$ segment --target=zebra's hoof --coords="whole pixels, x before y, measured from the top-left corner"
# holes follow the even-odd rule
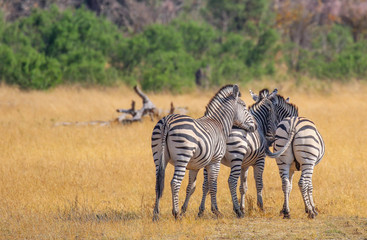
[[[284,215],[284,210],[282,210],[284,209],[280,210],[279,215],[280,216]]]
[[[180,217],[180,215],[178,211],[177,212],[173,210],[172,213],[175,219],[178,220]]]
[[[288,211],[284,209],[283,208],[280,212],[280,216],[283,215],[283,219],[290,219],[290,215],[289,211]]]
[[[198,214],[199,219],[200,218],[204,216],[204,210],[200,210]]]
[[[245,215],[245,212],[244,207],[241,207],[240,210],[243,215]]]
[[[315,214],[314,212],[310,211],[308,215],[309,220],[310,219],[314,219],[316,215]]]
[[[257,206],[259,207],[261,211],[264,211],[263,204],[262,202],[257,202]]]
[[[213,212],[217,218],[223,218],[223,214],[218,210],[217,210],[213,211]]]
[[[240,211],[236,211],[236,214],[238,218],[244,218],[245,214]]]
[[[158,214],[154,214],[152,220],[154,221],[152,222],[156,222],[160,219],[159,218]]]
[[[186,212],[187,209],[183,207],[182,206],[180,216],[184,216]]]

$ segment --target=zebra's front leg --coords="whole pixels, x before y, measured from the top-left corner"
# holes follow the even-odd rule
[[[184,215],[186,211],[188,206],[189,200],[191,196],[194,192],[196,187],[196,180],[198,172],[198,170],[190,170],[189,173],[189,180],[188,185],[186,191],[186,196],[184,204],[182,206],[181,211],[181,215]]]
[[[231,172],[229,177],[228,180],[229,187],[232,199],[233,207],[233,209],[236,214],[238,218],[242,218],[244,215],[240,208],[238,201],[237,194],[237,185],[238,179],[240,175],[241,171],[241,166],[242,160],[240,161],[236,161],[232,160],[232,162],[239,162],[239,164],[238,166],[233,164],[231,164]]]
[[[264,210],[263,205],[262,193],[263,187],[263,179],[264,163],[264,159],[258,161],[254,167],[254,176],[256,185],[257,193],[257,204],[259,208],[263,211]]]
[[[246,167],[241,169],[241,177],[240,182],[241,180],[240,187],[240,192],[241,196],[240,203],[240,212],[241,210],[242,214],[245,214],[245,196],[248,188],[247,181],[249,167]]]
[[[284,195],[284,201],[283,208],[280,212],[281,216],[282,214],[284,219],[290,218],[289,199],[290,192],[291,188],[291,185],[289,176],[290,170],[290,166],[288,165],[283,165],[279,168],[279,172],[282,180],[282,188]]]
[[[208,173],[205,167],[203,172],[204,176],[203,184],[202,188],[203,192],[202,199],[199,209],[198,217],[202,217],[204,213],[205,209],[205,205],[206,197],[209,191],[208,177]]]
[[[173,178],[171,182],[172,200],[173,206],[172,213],[176,220],[179,216],[179,202],[178,195],[180,187],[186,171],[186,165],[182,166],[175,166],[174,174]]]
[[[220,161],[215,162],[217,163],[209,164],[211,165],[207,166],[208,176],[209,190],[211,197],[211,210],[217,217],[221,217],[223,216],[220,212],[217,205],[217,201],[216,197],[217,191],[217,180],[219,172],[220,166]]]

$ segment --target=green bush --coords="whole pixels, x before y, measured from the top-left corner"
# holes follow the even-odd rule
[[[81,8],[77,10],[67,10],[60,12],[57,8],[53,7],[48,11],[36,10],[28,17],[22,18],[13,23],[1,27],[3,33],[0,39],[3,45],[8,46],[1,48],[2,57],[8,60],[7,65],[11,68],[7,70],[2,70],[1,77],[11,84],[17,84],[23,88],[47,89],[63,82],[82,82],[96,84],[108,84],[116,80],[118,74],[116,74],[117,70],[109,63],[115,54],[117,45],[123,37],[121,33],[115,25],[105,19],[98,17],[92,12]]]
[[[36,89],[46,89],[60,83],[61,79],[61,71],[59,62],[53,58],[49,58],[30,47],[25,47],[19,50],[15,53],[8,47],[3,45],[0,49],[0,58],[2,62],[2,65],[0,69],[0,73],[7,83],[12,84],[16,84],[25,89],[31,88]]]
[[[367,72],[367,41],[353,42],[353,38],[350,29],[344,26],[335,25],[325,34],[319,33],[320,36],[313,39],[311,49],[301,49],[298,66],[298,70],[302,73],[306,73],[314,77],[321,79],[331,79],[342,80],[344,81],[352,77],[360,78],[364,78]],[[325,29],[319,29],[320,32]]]
[[[152,90],[158,91],[166,89],[175,92],[179,92],[186,88],[186,89],[194,87],[194,76],[197,64],[196,63],[192,56],[181,50],[182,51],[158,51],[150,55],[146,61],[142,70],[142,75],[141,84],[143,89]]]

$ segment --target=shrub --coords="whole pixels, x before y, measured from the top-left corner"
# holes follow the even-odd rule
[[[1,72],[2,78],[6,79],[7,82],[17,84],[23,88],[28,88],[45,89],[63,82],[83,82],[97,84],[108,84],[116,80],[118,75],[116,70],[109,63],[116,51],[117,44],[122,38],[122,34],[115,25],[103,18],[95,16],[93,12],[81,8],[74,11],[70,9],[60,12],[56,7],[52,7],[49,11],[35,9],[29,17],[22,18],[4,27],[0,28],[3,32],[0,43],[8,47],[2,47],[1,53],[9,69],[5,71],[3,66]]]
[[[153,90],[158,91],[166,89],[175,92],[180,92],[184,89],[192,88],[194,85],[195,76],[195,72],[197,69],[197,64],[193,58],[188,54],[182,50],[180,51],[158,51],[150,55],[146,61],[142,70],[142,75],[141,84],[144,89],[149,90]]]

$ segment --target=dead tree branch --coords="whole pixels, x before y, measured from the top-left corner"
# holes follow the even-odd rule
[[[135,103],[133,100],[130,109],[117,109],[116,111],[120,113],[122,113],[115,121],[125,124],[128,124],[134,122],[141,121],[144,116],[148,115],[153,122],[154,118],[158,118],[168,114],[171,114],[177,111],[182,114],[186,114],[187,112],[187,108],[183,108],[181,107],[175,108],[173,104],[173,102],[171,102],[170,109],[168,110],[158,109],[149,98],[146,94],[141,91],[137,86],[136,87],[135,85],[134,90],[138,96],[142,99],[142,108],[137,110],[135,108]],[[130,115],[131,117],[128,116]]]
[[[143,120],[141,118],[148,114],[152,121],[155,119],[153,118],[158,116],[158,110],[153,103],[148,97],[148,96],[141,91],[138,87],[139,86],[134,86],[134,90],[136,93],[142,100],[143,105],[141,109],[137,110],[135,110],[135,101],[132,101],[131,108],[129,109],[117,109],[116,111],[123,114],[119,116],[116,120],[121,123],[125,124],[134,122]],[[132,116],[132,118],[127,118],[128,114]]]

